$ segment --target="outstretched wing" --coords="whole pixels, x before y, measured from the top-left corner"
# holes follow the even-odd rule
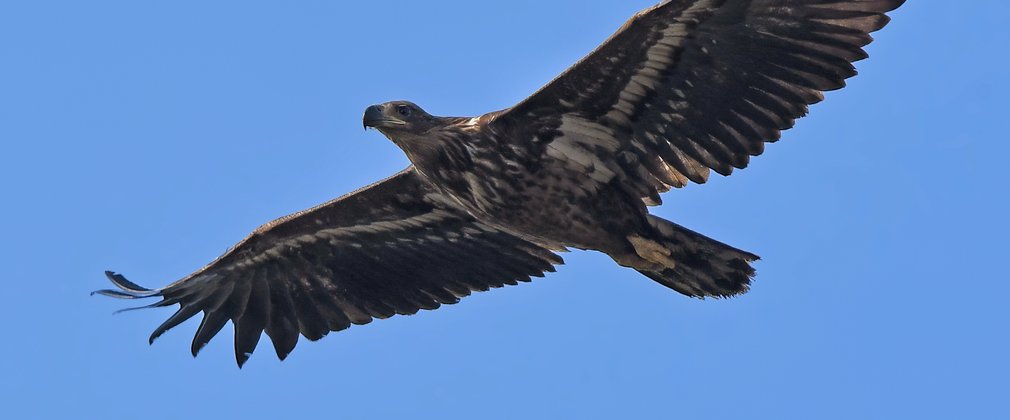
[[[621,176],[625,186],[653,203],[658,203],[658,193],[693,182],[705,183],[711,170],[727,176],[735,168],[746,168],[750,157],[763,153],[765,141],[773,142],[807,112],[807,106],[823,99],[822,91],[838,89],[856,72],[851,63],[867,57],[862,48],[873,40],[868,34],[882,28],[890,20],[884,13],[899,7],[905,0],[669,0],[637,14],[604,44],[526,100],[494,117],[493,127],[510,131],[534,155],[567,159],[599,181],[601,166],[607,169],[603,174]]]
[[[420,181],[412,167],[388,179],[322,205],[266,224],[208,266],[162,289],[145,289],[112,272],[106,274],[120,290],[104,290],[96,293],[123,298],[161,297],[152,307],[180,305],[180,309],[153,332],[150,341],[202,311],[203,319],[191,345],[194,356],[230,319],[235,325],[235,354],[239,367],[247,360],[265,331],[272,341],[279,358],[284,359],[296,345],[299,333],[310,340],[318,340],[330,332],[398,314],[413,314],[422,309],[436,309],[442,304],[452,304],[473,291],[482,291],[539,277],[563,261],[556,254],[538,245],[477,222]]]

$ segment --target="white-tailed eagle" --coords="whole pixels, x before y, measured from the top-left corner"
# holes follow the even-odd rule
[[[367,107],[362,123],[381,132],[403,150],[413,166],[387,179],[327,203],[265,224],[209,265],[161,289],[145,289],[112,272],[106,275],[119,289],[97,292],[118,298],[161,298],[149,307],[179,306],[179,310],[153,332],[151,340],[202,311],[203,318],[191,346],[194,356],[229,321],[234,323],[235,356],[241,367],[266,331],[282,360],[293,350],[300,334],[312,341],[355,324],[455,303],[470,293],[527,281],[551,271],[563,261],[555,252],[571,248],[596,250],[678,292],[691,297],[728,297],[748,291],[757,256],[708,238],[648,213],[647,206],[660,204],[660,194],[674,187],[706,182],[711,170],[723,175],[745,167],[813,104],[823,99],[822,92],[841,88],[856,71],[851,63],[867,57],[863,48],[888,21],[886,14],[905,0],[669,0],[636,14],[609,40],[539,91],[512,108],[475,117],[435,117],[410,102],[399,101]]]

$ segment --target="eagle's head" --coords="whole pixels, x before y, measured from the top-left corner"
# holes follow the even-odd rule
[[[375,128],[404,151],[412,162],[419,166],[423,166],[423,162],[432,159],[446,145],[446,140],[458,134],[457,125],[470,119],[454,117],[439,117],[431,115],[412,102],[404,101],[394,101],[377,105],[369,106],[365,111],[363,118],[364,129]]]
[[[381,104],[369,106],[365,111],[363,118],[363,124],[365,128],[375,128],[395,142],[399,138],[411,135],[420,135],[432,129],[443,125],[440,118],[430,115],[414,103],[407,101],[394,101]]]

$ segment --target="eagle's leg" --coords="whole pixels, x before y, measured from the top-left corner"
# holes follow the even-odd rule
[[[673,253],[670,249],[659,242],[652,240],[638,234],[631,234],[626,237],[626,244],[619,250],[610,249],[602,251],[611,257],[615,262],[624,267],[633,268],[637,270],[649,270],[658,271],[668,268],[672,268],[676,267],[677,261],[672,257]]]
[[[627,240],[632,246],[636,255],[648,262],[655,264],[659,268],[676,268],[676,260],[672,258],[672,251],[661,243],[636,234],[627,236]]]

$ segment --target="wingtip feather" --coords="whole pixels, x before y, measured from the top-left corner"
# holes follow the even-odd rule
[[[138,285],[128,280],[120,274],[110,271],[105,271],[105,276],[120,290],[108,289],[104,289],[91,292],[92,296],[96,294],[121,299],[133,299],[154,297],[160,295],[160,291],[147,288]]]

